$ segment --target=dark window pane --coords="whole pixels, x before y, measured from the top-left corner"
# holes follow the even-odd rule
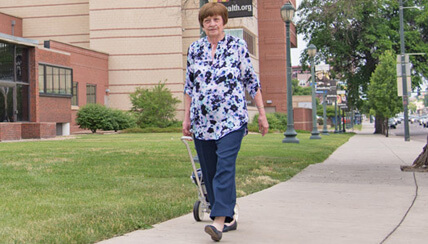
[[[29,121],[29,86],[27,85],[23,85],[17,84],[17,112],[18,110],[17,116],[17,120],[20,121]]]
[[[96,103],[96,85],[87,84],[86,89],[87,103]]]
[[[14,46],[11,44],[6,43],[2,43],[0,42],[0,79],[3,80],[7,80],[14,81],[14,73],[13,62],[14,64],[13,55],[13,50]]]
[[[28,57],[28,48],[18,46],[16,49],[16,58],[15,56],[16,67],[17,81],[24,82],[29,82],[28,73],[29,62]]]
[[[73,96],[71,102],[72,105],[74,106],[78,106],[78,82],[73,82]]]
[[[12,99],[8,99],[12,97],[12,87],[8,87],[0,86],[0,122],[11,122],[12,120],[12,115],[10,110],[9,107],[12,108]]]
[[[59,80],[60,78],[59,83],[59,93],[61,94],[65,94],[66,92],[66,76],[65,74],[66,70],[64,69],[60,69],[59,71],[60,73]]]
[[[40,93],[44,93],[45,91],[45,80],[44,71],[44,67],[43,65],[39,65],[39,91]]]
[[[59,81],[59,68],[53,67],[53,93],[57,94],[61,93],[59,91],[60,86]]]
[[[71,71],[70,69],[66,69],[65,72],[66,72],[65,75],[66,80],[65,81],[66,88],[65,91],[66,94],[72,94],[72,84],[73,86],[72,81]]]
[[[53,67],[49,66],[46,66],[46,93],[53,93]]]

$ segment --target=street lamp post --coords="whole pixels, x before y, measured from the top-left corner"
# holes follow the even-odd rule
[[[338,133],[338,128],[337,123],[338,123],[337,108],[337,96],[336,94],[335,103],[335,128],[334,133]]]
[[[409,131],[408,110],[408,98],[406,77],[405,56],[405,49],[404,34],[403,5],[403,1],[399,0],[399,8],[400,30],[400,39],[401,55],[402,77],[403,99],[402,97],[403,102],[404,112],[404,121],[405,141],[410,141]]]
[[[316,115],[317,109],[316,110],[315,90],[315,73],[314,58],[316,54],[317,50],[315,45],[311,44],[308,48],[307,50],[308,54],[311,58],[311,67],[312,87],[312,112],[313,128],[311,134],[310,139],[321,139],[320,133],[319,132],[317,128],[317,119]]]
[[[282,6],[280,10],[281,16],[284,21],[286,25],[286,55],[287,53],[286,61],[287,65],[286,69],[287,75],[286,74],[287,92],[287,129],[285,133],[284,132],[285,138],[283,139],[283,143],[299,143],[299,140],[296,138],[297,134],[294,128],[294,123],[292,101],[292,90],[291,71],[290,38],[290,23],[294,16],[295,9],[291,3],[287,2]]]
[[[326,99],[326,95],[327,91],[324,91],[323,94],[323,127],[322,134],[325,135],[329,135],[327,127],[326,109],[327,102]]]

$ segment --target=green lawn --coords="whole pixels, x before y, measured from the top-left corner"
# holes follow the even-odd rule
[[[143,134],[83,135],[75,139],[63,140],[0,143],[0,243],[91,243],[142,228],[149,228],[154,224],[191,212],[193,204],[197,197],[196,186],[190,181],[191,166],[185,147],[180,140],[181,135],[176,132],[166,134]],[[348,140],[353,134],[331,134],[319,140],[308,140],[310,134],[299,134],[300,144],[283,144],[283,134],[269,134],[265,136],[250,134],[244,138],[237,164],[237,190],[240,197],[266,188],[290,178],[310,164],[322,162],[338,147]]]

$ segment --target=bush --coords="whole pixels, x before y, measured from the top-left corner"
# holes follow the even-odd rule
[[[77,113],[76,123],[83,129],[90,129],[94,134],[98,129],[107,130],[120,130],[128,128],[135,126],[135,118],[123,111],[115,109],[111,109],[99,104],[87,104],[79,109]]]
[[[103,124],[107,127],[104,127],[101,129],[105,130],[112,130],[116,131],[134,127],[136,126],[136,120],[134,116],[133,115],[121,110],[115,109],[108,109],[107,114],[106,113],[108,123]]]
[[[284,131],[286,130],[287,124],[287,115],[282,113],[267,113],[266,115],[269,125],[269,131],[271,132],[280,131],[278,132]],[[258,114],[254,116],[252,123],[248,125],[248,129],[253,132],[257,132],[259,131],[258,126]]]
[[[159,82],[159,84],[150,90],[149,89],[137,88],[135,92],[130,95],[131,102],[133,106],[132,111],[136,114],[137,120],[137,125],[142,128],[149,127],[157,127],[164,128],[169,126],[174,123],[175,113],[175,105],[181,101],[175,98],[174,98],[169,90],[165,88],[165,84]]]

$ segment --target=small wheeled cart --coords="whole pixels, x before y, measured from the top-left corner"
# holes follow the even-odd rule
[[[188,136],[181,136],[181,140],[185,145],[187,149],[192,166],[193,171],[191,177],[192,182],[197,185],[198,193],[198,200],[194,203],[193,210],[193,216],[196,221],[203,221],[205,213],[209,215],[211,211],[206,189],[204,182],[202,171],[201,169],[196,167],[196,162],[199,161],[197,156],[193,156],[188,142],[193,142],[193,138]],[[234,214],[234,219],[238,220],[238,206],[236,203],[234,210],[235,216]]]

